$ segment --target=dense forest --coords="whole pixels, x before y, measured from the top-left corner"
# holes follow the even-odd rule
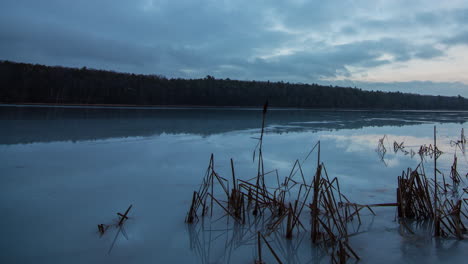
[[[468,99],[462,97],[430,96],[395,92],[365,91],[355,88],[336,87],[313,84],[298,84],[282,82],[256,81],[242,81],[226,79],[216,79],[211,76],[201,79],[171,79],[156,75],[141,75],[83,68],[79,69],[0,61],[0,103],[33,103],[56,104],[110,104],[188,106],[261,106],[267,99],[272,107],[373,109],[429,109],[468,110]]]

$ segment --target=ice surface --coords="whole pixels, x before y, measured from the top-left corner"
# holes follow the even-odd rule
[[[256,246],[233,239],[232,220],[228,225],[225,219],[204,225],[188,226],[183,222],[193,193],[202,179],[211,153],[215,154],[215,166],[221,175],[230,176],[229,159],[233,157],[238,177],[246,179],[256,176],[256,165],[252,161],[252,154],[259,131],[261,111],[253,111],[186,109],[68,109],[23,107],[19,108],[0,107],[0,211],[2,215],[0,223],[0,263],[253,263]],[[461,128],[466,128],[467,113],[381,112],[271,111],[267,117],[268,130],[264,140],[264,158],[266,170],[278,169],[281,178],[287,176],[295,160],[304,158],[317,141],[321,140],[321,154],[329,174],[339,178],[343,193],[359,204],[395,202],[396,177],[407,167],[416,167],[420,158],[393,152],[390,145],[383,164],[375,151],[379,138],[386,134],[390,143],[403,141],[416,151],[420,144],[431,144],[433,124],[437,124],[439,147],[445,152],[439,159],[440,169],[449,169],[454,151],[449,140],[459,138]],[[351,242],[364,263],[464,263],[468,246],[466,241],[436,240],[421,233],[412,237],[400,236],[394,208],[379,208],[375,218],[367,214],[360,234],[353,237]],[[305,263],[313,261],[328,263],[328,259],[311,245],[309,236],[305,235],[287,241],[279,237],[273,242],[281,257],[291,263]],[[118,219],[117,212],[123,213],[131,203],[133,207],[122,231],[112,226],[101,238],[96,225],[115,223]],[[311,177],[316,162],[310,161],[303,166],[307,177]],[[467,159],[460,154],[459,171],[467,173]],[[266,254],[267,263],[274,263],[272,257]],[[428,172],[432,162],[427,162]]]

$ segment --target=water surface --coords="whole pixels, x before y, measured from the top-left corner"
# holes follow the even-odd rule
[[[194,190],[198,188],[212,152],[215,157],[215,165],[220,175],[230,178],[230,158],[234,159],[237,177],[248,179],[256,176],[256,165],[252,160],[261,121],[261,109],[149,109],[33,107],[0,106],[0,208],[2,215],[0,230],[0,262],[5,263],[230,263],[252,263],[255,257],[255,246],[234,236],[243,227],[235,227],[225,219],[189,226],[183,222]],[[438,160],[440,171],[448,173],[455,151],[459,157],[459,170],[464,176],[467,172],[467,158],[450,141],[459,139],[462,127],[466,130],[467,112],[415,112],[272,110],[267,115],[267,127],[264,142],[264,158],[266,171],[277,169],[281,178],[288,176],[295,159],[303,160],[317,141],[321,140],[321,158],[331,176],[339,179],[343,192],[352,200],[360,204],[395,202],[396,177],[408,167],[416,167],[421,161],[420,157],[393,152],[393,141],[403,142],[407,150],[418,150],[419,146],[433,143],[433,126],[437,126],[439,147],[444,153]],[[351,241],[364,263],[449,263],[466,260],[467,241],[433,239],[423,233],[413,236],[402,236],[392,208],[379,208],[375,217],[364,211],[365,221]],[[330,262],[326,255],[312,246],[308,234],[299,234],[290,242],[279,236],[272,240],[281,257],[289,263]],[[133,208],[123,233],[111,228],[102,238],[97,232],[97,224],[117,221],[116,213],[124,211],[131,203]],[[382,161],[375,151],[378,140],[387,134],[387,153]],[[303,163],[306,178],[311,179],[315,169],[315,156]],[[429,172],[433,163],[428,156],[425,166]],[[267,263],[274,263],[272,257],[266,254]]]

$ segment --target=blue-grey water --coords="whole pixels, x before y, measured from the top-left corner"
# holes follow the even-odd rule
[[[253,161],[253,152],[260,132],[261,109],[169,109],[0,106],[0,263],[254,263],[256,247],[247,239],[239,239],[236,234],[249,231],[233,225],[219,214],[191,226],[183,223],[194,191],[198,188],[213,152],[218,174],[230,178],[230,158],[233,158],[238,178],[249,179],[256,176],[256,165]],[[296,159],[303,160],[317,141],[321,141],[321,157],[330,176],[339,178],[342,190],[354,203],[395,203],[396,179],[405,168],[417,166],[421,161],[420,156],[393,152],[393,141],[404,142],[405,149],[418,151],[420,145],[433,143],[433,127],[437,126],[437,144],[444,153],[438,160],[438,168],[447,175],[456,152],[460,173],[466,182],[468,159],[451,141],[459,140],[462,128],[467,129],[468,112],[342,111],[290,110],[270,110],[267,115],[263,152],[266,172],[277,169],[280,178],[287,177]],[[414,235],[404,234],[395,218],[395,208],[376,208],[377,217],[363,211],[363,223],[349,242],[365,263],[464,263],[468,250],[468,242],[451,239],[435,239],[421,231]],[[329,263],[327,255],[312,245],[308,234],[296,234],[291,242],[278,234],[271,237],[272,244],[285,263]],[[124,211],[131,203],[133,207],[123,230],[111,228],[100,238],[96,224],[110,224],[118,219],[116,213]],[[316,162],[313,157],[304,162],[304,174],[309,180],[315,171]],[[382,161],[376,151],[378,140],[386,135],[387,152]],[[429,176],[433,160],[426,156],[425,166]],[[276,263],[266,250],[264,257],[268,263]]]

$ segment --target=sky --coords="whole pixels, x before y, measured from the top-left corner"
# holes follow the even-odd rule
[[[112,70],[122,72],[163,75],[172,78],[202,78],[208,75],[216,77],[245,80],[281,81],[295,83],[314,83],[355,87],[365,89],[468,97],[468,0],[407,0],[325,0],[316,1],[294,0],[284,1],[222,0],[0,0],[0,60]]]

